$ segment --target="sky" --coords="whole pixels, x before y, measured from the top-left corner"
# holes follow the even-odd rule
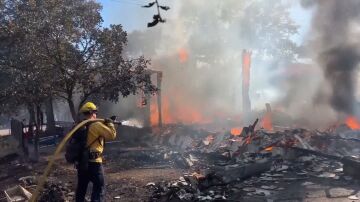
[[[142,30],[147,29],[147,23],[151,21],[154,13],[156,13],[155,7],[151,8],[142,8],[141,6],[147,4],[152,1],[144,0],[96,0],[101,3],[103,7],[102,14],[104,21],[104,26],[108,26],[111,24],[122,24],[125,30],[130,33],[135,30]],[[299,26],[299,34],[293,37],[294,41],[299,44],[306,38],[306,35],[310,27],[310,25],[312,14],[311,10],[306,10],[302,8],[299,2],[294,1],[290,10],[290,15]],[[159,0],[160,3],[171,7],[179,0]],[[168,17],[174,14],[174,9],[171,9],[164,14],[164,15]]]
[[[104,26],[108,26],[110,24],[122,24],[125,30],[128,32],[141,29],[146,29],[147,23],[152,20],[152,15],[156,12],[155,7],[151,8],[143,8],[140,6],[148,4],[151,1],[143,0],[97,0],[103,5],[102,15],[104,22]],[[177,0],[170,0],[175,1]]]
[[[290,15],[293,20],[300,26],[299,29],[299,34],[294,36],[293,39],[295,41],[299,44],[303,41],[306,40],[306,36],[310,28],[311,24],[312,14],[312,10],[306,10],[303,8],[301,6],[299,2],[295,3],[294,4],[290,10]]]

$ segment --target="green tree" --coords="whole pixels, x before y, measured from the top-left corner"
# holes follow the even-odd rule
[[[112,25],[108,28],[103,28],[100,14],[101,6],[94,1],[80,0],[43,0],[33,1],[19,0],[13,2],[5,1],[4,12],[6,16],[2,22],[2,26],[8,29],[8,45],[13,51],[6,51],[1,57],[3,62],[1,67],[12,72],[13,76],[28,69],[32,74],[21,80],[21,86],[33,81],[39,93],[35,97],[44,102],[42,98],[51,96],[65,100],[68,104],[74,120],[76,120],[79,106],[92,96],[113,101],[117,101],[119,97],[134,94],[141,90],[153,92],[155,89],[145,71],[149,61],[142,57],[131,59],[126,58],[122,52],[125,45],[127,35],[120,25]],[[16,42],[19,46],[13,46],[14,41],[19,36],[23,37]],[[23,65],[19,65],[18,57],[24,58]],[[9,64],[9,58],[13,58],[14,64]],[[8,92],[13,92],[10,86],[6,88]],[[12,96],[18,97],[14,92]],[[23,91],[25,88],[18,87]],[[15,69],[20,70],[15,73]]]
[[[40,43],[44,50],[43,60],[49,61],[49,65],[53,67],[53,75],[55,75],[55,83],[53,91],[55,95],[67,101],[74,120],[76,120],[78,108],[88,99],[95,96],[113,101],[117,101],[120,95],[125,96],[136,93],[140,89],[152,91],[156,89],[151,84],[150,79],[146,77],[144,72],[149,62],[142,57],[133,59],[126,59],[122,52],[127,40],[127,35],[120,25],[112,25],[108,28],[101,28],[102,19],[100,15],[100,5],[92,1],[77,0],[75,1],[47,1],[44,4],[45,8],[39,8],[39,10],[47,9],[48,11],[42,17],[44,24],[40,32]],[[79,96],[76,104],[75,96]]]

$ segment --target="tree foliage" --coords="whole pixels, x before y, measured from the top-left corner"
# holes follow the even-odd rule
[[[122,52],[127,42],[127,33],[123,30],[121,25],[112,25],[108,28],[102,28],[102,19],[100,14],[101,6],[94,1],[86,0],[39,0],[35,1],[21,0],[14,1],[1,1],[0,8],[3,15],[0,19],[0,37],[5,40],[0,41],[0,76],[8,77],[12,81],[11,85],[4,85],[0,92],[3,98],[17,100],[19,105],[30,103],[38,105],[50,96],[65,100],[69,105],[72,115],[75,121],[78,107],[88,99],[92,97],[114,101],[118,101],[119,97],[134,94],[140,90],[153,92],[155,89],[146,73],[146,68],[150,62],[143,57],[130,59],[125,57]]]

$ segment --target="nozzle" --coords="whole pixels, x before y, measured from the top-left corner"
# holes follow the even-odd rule
[[[113,123],[118,125],[122,125],[122,122],[120,121],[114,121]]]

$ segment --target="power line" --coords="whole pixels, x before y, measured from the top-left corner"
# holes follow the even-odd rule
[[[109,0],[118,3],[122,3],[132,5],[140,6],[144,8],[150,8],[154,6],[155,6],[157,10],[157,14],[153,15],[153,21],[148,23],[147,26],[148,27],[153,27],[159,23],[165,23],[166,21],[166,20],[162,18],[160,10],[167,11],[171,8],[168,6],[160,5],[158,1],[160,0],[155,0],[152,2],[146,4],[145,2],[141,2],[138,0]]]
[[[145,3],[149,0],[127,0],[129,1],[143,3]]]
[[[131,5],[142,6],[142,4],[129,0],[110,0],[116,3],[125,4]]]
[[[142,4],[140,3],[142,2],[136,2],[132,0],[109,0],[116,3],[122,3],[126,4],[140,6],[142,6],[146,3]]]

